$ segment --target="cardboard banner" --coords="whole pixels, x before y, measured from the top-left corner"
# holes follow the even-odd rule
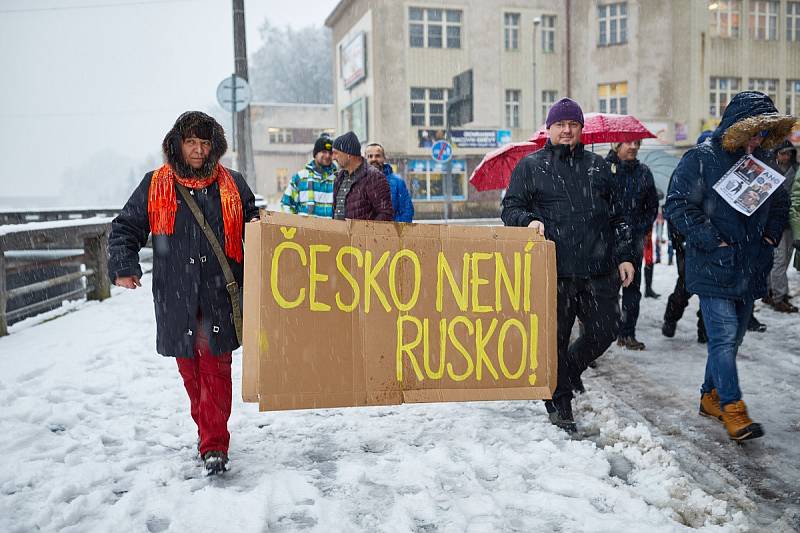
[[[259,222],[247,223],[245,242],[243,400],[259,403],[260,411],[427,402],[550,398],[556,386],[556,278],[554,245],[524,228],[405,224],[364,221],[340,221],[269,212]]]

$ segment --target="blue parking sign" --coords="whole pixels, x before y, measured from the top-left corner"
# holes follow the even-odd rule
[[[436,161],[442,162],[446,162],[450,160],[452,156],[452,147],[447,141],[443,140],[439,140],[434,143],[432,147],[432,158]]]

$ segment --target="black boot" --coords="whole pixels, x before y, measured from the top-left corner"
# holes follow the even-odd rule
[[[747,326],[747,331],[752,332],[764,332],[767,330],[767,326],[756,319],[752,313]]]
[[[545,400],[545,406],[549,416],[551,423],[571,434],[577,432],[577,428],[573,416],[571,404],[571,398],[563,396],[554,400]]]
[[[666,337],[670,338],[674,337],[676,329],[677,323],[672,321],[664,320],[662,327],[662,334]]]
[[[644,268],[645,285],[645,289],[644,296],[648,298],[652,298],[656,299],[660,297],[660,294],[654,292],[652,288],[653,272],[653,265],[645,265]]]

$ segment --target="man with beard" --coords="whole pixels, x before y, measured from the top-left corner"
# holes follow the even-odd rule
[[[333,157],[340,169],[337,174],[334,186],[334,201],[333,218],[337,220],[351,219],[392,221],[394,217],[390,187],[383,173],[367,163],[361,155],[361,144],[355,133],[351,131],[336,138],[333,143]]]
[[[631,350],[645,350],[645,344],[636,339],[635,332],[640,310],[642,264],[645,248],[645,239],[651,239],[650,232],[658,212],[658,198],[653,176],[649,168],[636,158],[642,142],[637,140],[629,142],[615,143],[605,159],[609,164],[613,178],[623,191],[623,207],[630,226],[633,246],[635,274],[632,283],[622,289],[621,323],[617,344]],[[646,285],[651,291],[652,269],[650,269],[649,281]]]
[[[414,211],[413,204],[404,180],[399,176],[393,172],[392,166],[386,163],[385,151],[382,145],[378,143],[372,143],[367,145],[365,152],[367,162],[375,168],[383,172],[389,182],[394,213],[394,222],[405,222],[409,223],[413,221]]]
[[[258,219],[254,196],[242,175],[218,164],[227,147],[223,129],[211,116],[192,110],[181,115],[161,144],[167,164],[147,174],[113,222],[109,243],[109,271],[111,279],[118,286],[134,289],[141,286],[138,252],[146,243],[150,233],[153,237],[152,291],[155,305],[157,350],[159,354],[176,358],[177,366],[190,400],[191,415],[198,427],[198,449],[208,475],[224,472],[227,468],[230,435],[227,428],[232,403],[231,354],[239,345],[241,311],[238,298],[243,276],[243,246],[244,222]],[[220,244],[216,253],[189,205],[189,198],[194,200],[205,224]],[[217,254],[222,254],[237,285],[226,282],[226,274]]]
[[[552,399],[544,402],[552,423],[569,432],[576,432],[571,405],[574,391],[583,392],[581,375],[591,362],[604,353],[616,337],[618,329],[619,309],[618,298],[620,283],[627,288],[634,278],[629,228],[623,210],[622,191],[603,158],[585,150],[580,140],[584,119],[580,106],[572,99],[564,98],[552,105],[546,120],[549,138],[543,149],[522,159],[513,170],[507,194],[502,203],[502,219],[506,226],[526,227],[554,242],[556,247],[558,383]],[[570,345],[569,340],[576,316],[583,326],[581,335]]]
[[[328,218],[332,217],[333,195],[333,187],[335,176],[335,168],[332,162],[332,140],[326,135],[321,135],[314,144],[312,159],[306,166],[292,177],[281,200],[282,211],[290,213]]]

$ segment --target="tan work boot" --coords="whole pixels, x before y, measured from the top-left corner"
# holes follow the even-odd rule
[[[760,424],[753,422],[748,416],[746,407],[743,401],[739,400],[725,405],[722,412],[723,422],[729,435],[732,440],[740,441],[752,439],[760,437],[764,435],[764,431]]]
[[[710,393],[702,393],[699,408],[699,414],[722,421],[723,420],[722,411],[720,405],[720,400],[716,389],[712,389]]]

